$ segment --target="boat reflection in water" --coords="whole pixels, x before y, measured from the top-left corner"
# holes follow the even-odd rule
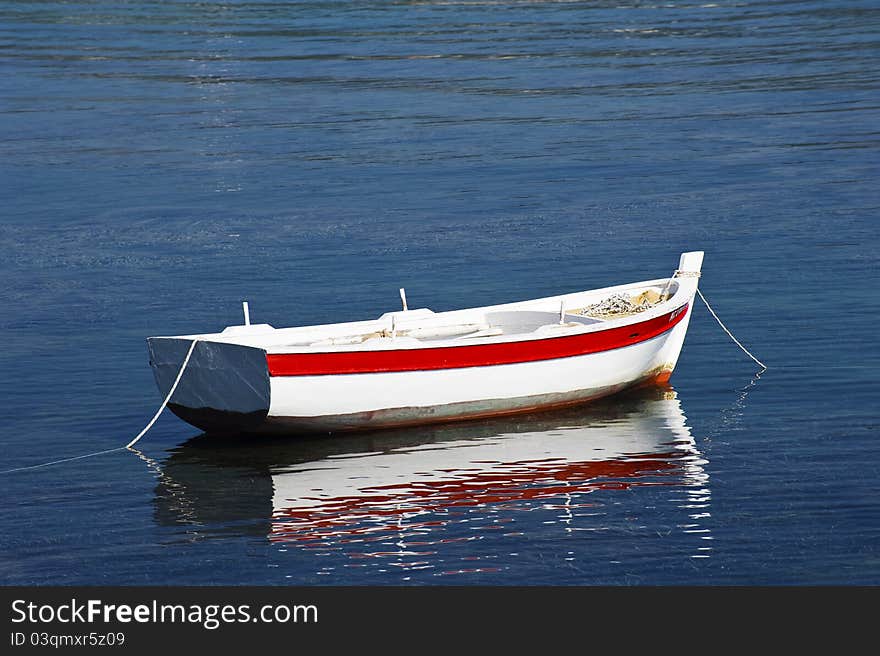
[[[312,575],[380,563],[383,571],[462,573],[505,569],[504,558],[532,548],[523,542],[559,538],[582,531],[604,531],[625,521],[612,510],[625,496],[622,491],[666,491],[641,500],[637,513],[663,516],[654,523],[644,517],[625,530],[675,533],[687,557],[709,557],[712,537],[701,522],[709,516],[708,479],[675,391],[667,387],[646,389],[563,411],[498,419],[370,433],[313,438],[219,440],[201,435],[178,448],[161,467],[156,499],[159,523],[183,525],[191,538],[220,533],[262,534],[280,551],[295,549],[336,558],[315,560]],[[569,544],[561,546],[562,554],[576,555]]]

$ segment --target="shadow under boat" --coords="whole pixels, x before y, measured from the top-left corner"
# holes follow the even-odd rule
[[[151,463],[158,476],[155,497],[155,518],[160,525],[184,527],[192,538],[222,534],[262,536],[273,542],[312,543],[343,542],[417,523],[422,533],[432,531],[430,519],[449,511],[491,503],[503,507],[534,504],[599,490],[627,489],[639,485],[705,485],[700,458],[676,393],[669,387],[635,390],[583,406],[535,414],[393,430],[319,437],[233,437],[197,436],[175,449],[163,463]]]

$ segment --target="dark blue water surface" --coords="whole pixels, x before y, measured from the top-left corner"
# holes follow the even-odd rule
[[[212,439],[166,412],[137,448],[0,476],[0,584],[612,584],[880,584],[880,354],[874,332],[880,313],[877,236],[880,205],[880,9],[876,1],[337,2],[7,1],[0,4],[0,400],[0,468],[6,470],[121,446],[139,432],[161,403],[147,360],[146,336],[214,331],[241,322],[241,300],[249,300],[252,320],[280,326],[375,317],[399,306],[398,287],[406,287],[410,306],[441,310],[515,300],[669,275],[683,250],[706,251],[701,288],[727,326],[769,368],[761,375],[698,302],[671,389],[624,396],[574,410],[512,419],[330,438]]]

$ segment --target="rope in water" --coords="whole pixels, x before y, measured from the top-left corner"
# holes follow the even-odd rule
[[[192,342],[175,380],[163,402],[151,420],[138,435],[125,446],[48,462],[35,465],[21,467],[0,471],[0,475],[19,471],[30,470],[110,453],[126,450],[131,450],[131,447],[145,435],[155,423],[169,402],[177,387],[186,369],[195,347],[199,340],[195,339]]]
[[[0,474],[4,474],[21,471],[35,469],[72,461],[80,459],[87,458],[113,452],[125,450],[125,447],[118,447],[106,450],[82,455],[63,459],[29,466],[20,467],[2,471],[0,471]]]
[[[743,346],[723,323],[712,308],[698,287],[697,289],[697,293],[700,297],[712,316],[713,316],[721,327],[740,349],[762,368],[762,370],[766,370],[767,366],[759,360]]]

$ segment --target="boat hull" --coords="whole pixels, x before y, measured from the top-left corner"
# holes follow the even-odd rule
[[[666,383],[675,368],[688,326],[691,309],[689,304],[668,330],[635,344],[593,353],[504,364],[436,369],[340,374],[304,375],[271,375],[265,350],[237,345],[199,342],[168,408],[181,419],[209,433],[314,433],[377,429],[505,415],[551,409],[583,403],[641,385]],[[151,359],[159,388],[169,389],[189,342],[157,337],[150,340]],[[523,351],[536,351],[535,345],[522,344]]]
[[[675,369],[689,324],[703,252],[683,253],[678,271],[670,278],[506,305],[435,314],[426,309],[385,314],[376,321],[277,330],[265,324],[230,327],[216,334],[149,338],[150,359],[158,387],[166,396],[176,384],[167,406],[183,420],[209,433],[320,433],[378,429],[531,412],[583,403],[641,385],[666,384]],[[600,320],[565,310],[622,290],[644,295],[650,291],[658,300],[646,311],[638,310]]]
[[[531,412],[583,403],[641,385],[667,383],[677,363],[690,317],[689,305],[681,319],[669,330],[653,338],[628,346],[590,354],[521,363],[447,369],[338,375],[271,377],[272,401],[262,430],[266,432],[328,432],[387,428]]]

